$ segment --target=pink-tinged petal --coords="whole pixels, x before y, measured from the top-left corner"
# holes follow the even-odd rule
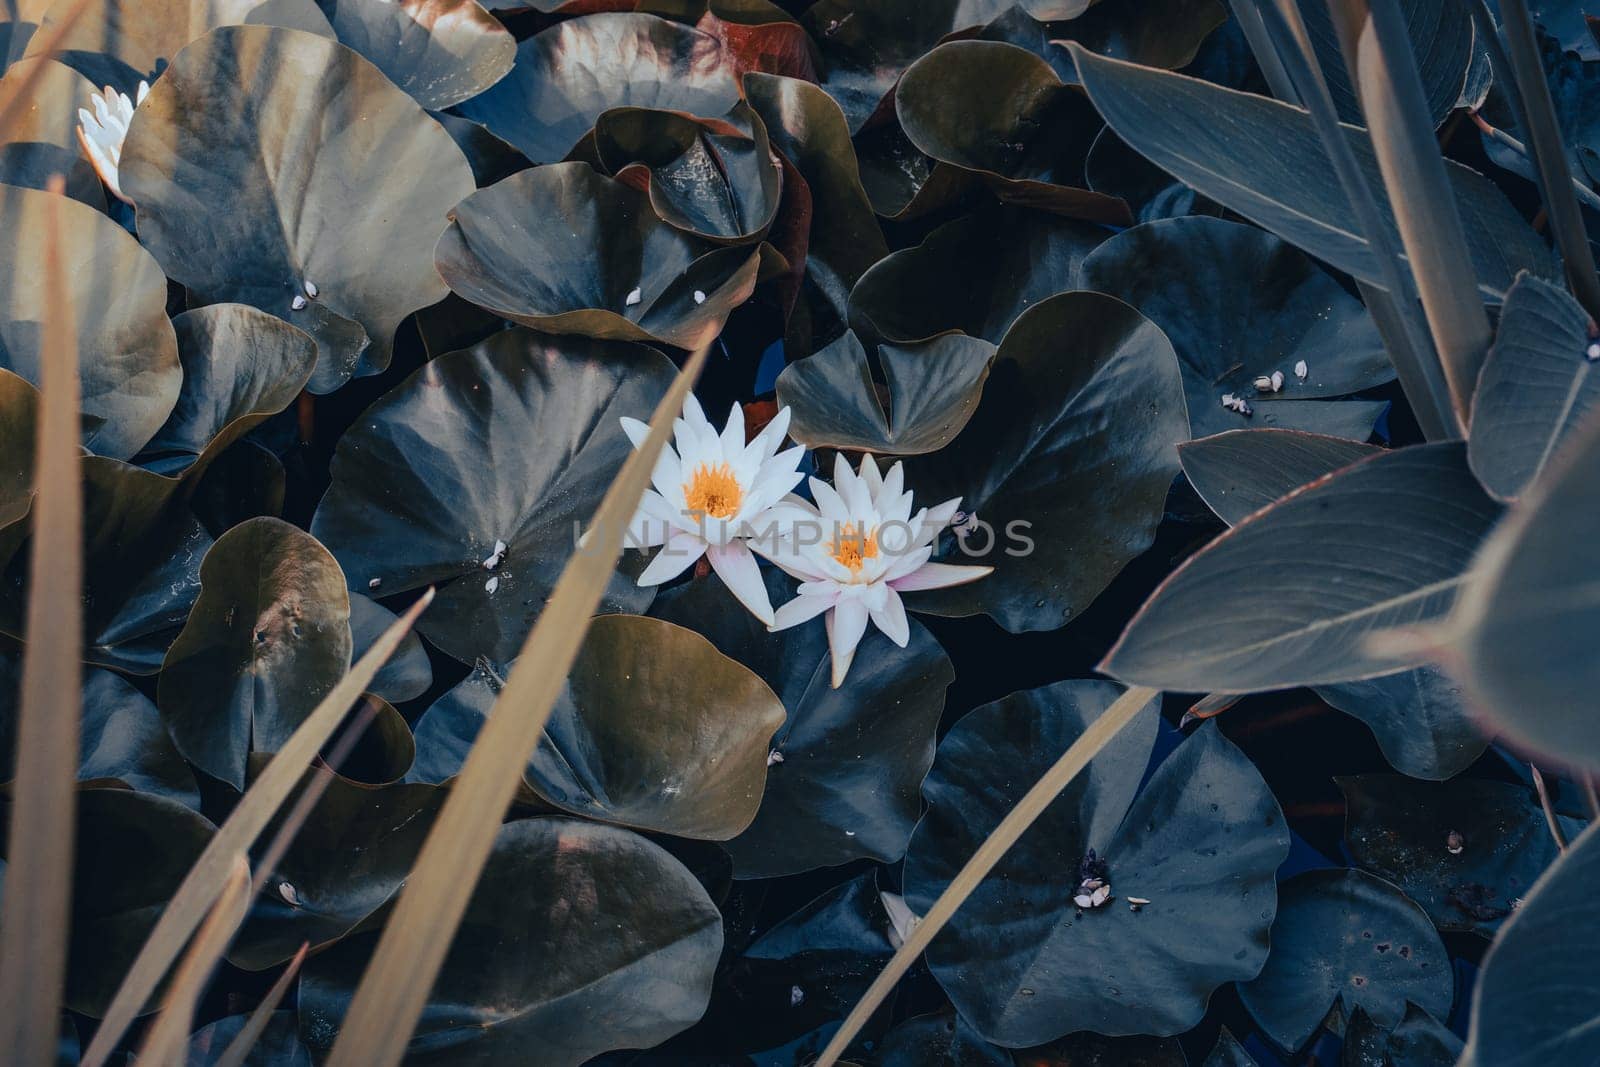
[[[908,551],[896,557],[884,573],[881,580],[891,582],[917,570],[930,560],[933,552],[932,546],[925,546]]]
[[[770,626],[774,620],[773,609],[756,559],[744,542],[732,541],[727,544],[708,548],[706,554],[712,568],[738,600],[761,621]]]
[[[927,521],[934,524],[941,530],[950,523],[954,516],[960,509],[962,498],[956,497],[928,509]]]
[[[961,566],[929,562],[912,572],[889,582],[890,587],[901,592],[935,589],[964,584],[983,578],[992,572],[993,568],[985,566]]]
[[[845,502],[835,488],[814,477],[809,480],[809,486],[827,528],[826,536],[832,537],[832,525],[848,522],[851,514]]]
[[[849,670],[856,649],[865,631],[869,618],[867,608],[861,600],[852,598],[838,600],[827,619],[827,628],[832,660],[832,688],[839,688]]]
[[[816,580],[824,577],[822,569],[812,558],[797,550],[793,545],[786,541],[775,544],[753,540],[745,541],[752,551],[769,561],[791,576],[805,581]]]
[[[751,542],[752,547],[769,546],[775,549],[782,542],[789,542],[798,549],[800,540],[815,543],[821,535],[822,522],[815,509],[798,497],[788,496],[756,513],[745,521],[741,536]]]
[[[773,621],[768,628],[770,632],[776,632],[797,626],[814,618],[834,606],[837,597],[821,596],[803,596],[797,596],[777,608]]]
[[[661,549],[637,580],[639,586],[656,586],[675,578],[705,554],[707,546],[704,540],[694,535],[674,530],[668,536]]]
[[[746,447],[746,432],[744,414],[742,406],[735,400],[720,438],[724,455],[730,458],[740,455]]]
[[[869,608],[871,620],[893,642],[901,648],[907,647],[910,634],[909,623],[903,603],[897,593],[887,586],[880,586],[886,593],[881,606]]]

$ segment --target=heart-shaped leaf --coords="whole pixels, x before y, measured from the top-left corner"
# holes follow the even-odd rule
[[[1091,147],[1085,162],[1085,183],[1088,188],[1127,201],[1137,222],[1146,222],[1195,214],[1220,215],[1223,209],[1150,162],[1131,148],[1109,127],[1104,127]]]
[[[481,123],[537,164],[554,162],[566,157],[606,110],[618,107],[648,108],[713,119],[723,117],[740,98],[735,65],[716,38],[689,26],[652,15],[631,12],[602,12],[562,21],[520,43],[512,73],[458,109],[466,117]]]
[[[1423,908],[1440,931],[1468,931],[1491,937],[1558,854],[1536,793],[1527,785],[1462,778],[1442,783],[1421,782],[1395,775],[1362,775],[1338,780],[1346,801],[1346,842],[1357,865],[1394,883]],[[1575,838],[1584,824],[1559,816],[1566,834]]]
[[[1133,148],[1198,191],[1339,269],[1380,288],[1384,282],[1367,241],[1350,229],[1351,208],[1307,112],[1270,99],[1187,77],[1098,56],[1072,45],[1082,82],[1107,122]],[[1486,298],[1499,301],[1521,269],[1552,279],[1558,270],[1549,250],[1495,186],[1466,167],[1446,162],[1481,291]],[[1372,188],[1383,188],[1371,145],[1364,131],[1350,126],[1344,133]]]
[[[1048,62],[1064,83],[1076,84],[1077,72],[1065,44],[1073,40],[1092,52],[1155,67],[1173,69],[1189,66],[1213,31],[1228,21],[1228,8],[1219,0],[1150,0],[1137,4],[1100,3],[1086,4],[1081,0],[1023,0],[982,28],[978,36],[983,40],[1007,42],[1026,49]]]
[[[421,696],[431,687],[433,679],[431,663],[421,642],[414,632],[407,632],[395,654],[380,670],[368,687],[369,692],[393,703],[405,702]],[[397,619],[396,614],[361,593],[350,592],[352,643],[352,660],[357,662]]]
[[[89,106],[96,87],[76,72],[52,59],[38,58],[8,66],[4,63],[4,39],[9,25],[4,6],[0,9],[0,101],[22,91],[23,80],[32,76],[35,65],[45,66],[30,92],[31,103],[0,136],[0,184],[44,190],[53,175],[64,174],[66,194],[97,210],[105,209],[105,197],[99,177],[78,144],[78,108]]]
[[[407,315],[442,298],[446,291],[432,265],[433,250],[452,207],[475,188],[470,170],[451,138],[374,65],[336,42],[294,30],[244,25],[215,31],[177,55],[136,112],[123,146],[119,170],[121,188],[137,206],[140,234],[172,279],[188,287],[192,304],[243,302],[286,319],[315,337],[320,351],[312,391],[330,392],[356,373],[375,373],[388,367],[395,330]],[[359,110],[334,105],[340,100],[360,100]]]
[[[1456,1067],[1463,1049],[1463,1040],[1425,1010],[1408,1002],[1404,1019],[1392,1028],[1383,1028],[1360,1007],[1354,1010],[1346,1027],[1341,1060],[1344,1067],[1365,1067],[1370,1064],[1383,1064],[1387,1067]]]
[[[81,355],[83,442],[93,452],[121,459],[132,456],[159,429],[176,402],[182,377],[173,327],[165,314],[166,280],[154,258],[117,224],[85,204],[70,200],[59,206],[62,259],[78,268],[68,271],[68,304],[73,310],[73,326]],[[45,272],[39,269],[52,233],[44,203],[50,192],[0,185],[0,231],[7,234],[12,253],[0,260],[0,366],[38,384],[41,352],[41,316],[47,306]]]
[[[227,532],[207,552],[200,572],[201,590],[183,630],[166,655],[159,684],[158,703],[175,743],[188,760],[210,775],[243,790],[250,752],[275,752],[349,669],[352,644],[344,576],[335,560],[315,539],[281,520],[258,517]]]
[[[1413,777],[1434,780],[1448,779],[1472,765],[1489,745],[1490,737],[1463,697],[1461,685],[1437,666],[1426,665],[1409,670],[1360,681],[1316,686],[1316,693],[1330,705],[1362,721],[1371,729],[1386,759],[1398,770]]]
[[[1408,1000],[1439,1016],[1449,1013],[1454,986],[1449,956],[1424,911],[1392,884],[1358,870],[1320,869],[1299,874],[1283,883],[1277,915],[1271,926],[1272,952],[1257,978],[1238,987],[1244,1005],[1269,1039],[1282,1049],[1293,1051],[1308,1042],[1332,1011],[1336,1032],[1358,1007],[1385,1029],[1402,1021]]]
[[[501,663],[513,658],[576,544],[576,527],[588,522],[610,480],[632,448],[619,423],[621,417],[647,418],[672,381],[673,367],[660,353],[634,344],[548,336],[520,329],[501,332],[473,348],[434,359],[376,402],[340,440],[331,465],[332,483],[313,520],[312,531],[339,560],[352,587],[381,598],[435,585],[440,594],[417,628],[435,645],[466,664],[484,656]],[[652,593],[618,574],[603,602],[608,610],[636,611],[648,606]]]
[[[438,272],[459,296],[512,320],[549,332],[693,347],[753,292],[758,266],[757,252],[740,246],[720,248],[685,234],[662,221],[651,208],[646,194],[595,172],[587,164],[576,162],[537,167],[514,175],[460,202],[436,252]]]
[[[1134,796],[1154,743],[1158,717],[1154,702],[1062,792],[927,948],[928,965],[964,1017],[988,1039],[1007,1046],[1031,1046],[1081,1029],[1109,1035],[1183,1033],[1199,1019],[1213,990],[1226,982],[1253,977],[1267,955],[1267,928],[1274,912],[1274,872],[1288,852],[1288,832],[1274,797],[1248,760],[1209,723],[1178,747]],[[1100,681],[1071,681],[1017,694],[970,712],[946,735],[923,791],[930,807],[911,839],[905,867],[906,902],[920,915],[1027,789],[1120,693],[1116,686]],[[1096,878],[1116,897],[1091,908],[1074,905],[1075,897],[1093,898],[1083,881]]]
[[[517,820],[502,827],[411,1042],[407,1063],[525,1062],[574,1067],[609,1049],[651,1047],[693,1023],[704,1011],[722,942],[722,918],[697,881],[662,848],[627,830],[562,818]],[[365,965],[372,939],[362,937],[309,960],[299,989],[302,1036],[315,1051],[329,1046]]]
[[[1509,292],[1494,343],[1484,365],[1474,397],[1468,453],[1474,471],[1492,493],[1502,499],[1513,499],[1531,484],[1568,435],[1600,401],[1600,351],[1589,354],[1596,341],[1590,334],[1590,316],[1565,289],[1531,276],[1521,276]]]
[[[995,350],[988,342],[956,333],[946,334],[918,344],[880,344],[877,355],[886,383],[889,404],[882,403],[866,352],[853,332],[848,332],[825,349],[784,369],[777,381],[778,404],[792,408],[791,438],[812,448],[835,448],[889,455],[913,455],[936,451],[954,439],[976,410]]]
[[[1202,216],[1148,222],[1109,239],[1084,261],[1080,285],[1123,299],[1163,329],[1179,356],[1192,431],[1197,437],[1255,424],[1365,438],[1384,405],[1362,402],[1357,410],[1306,402],[1358,392],[1393,380],[1394,372],[1378,332],[1363,306],[1299,250],[1255,227]],[[1231,410],[1220,402],[1226,394],[1247,399],[1255,409],[1250,417]]]
[[[366,57],[424,108],[437,111],[475,97],[503,78],[511,69],[516,56],[516,41],[500,22],[474,0],[316,0],[341,42]]]
[[[1246,692],[1367,679],[1420,663],[1424,656],[1414,651],[1376,649],[1367,639],[1377,631],[1439,620],[1449,613],[1476,550],[1500,516],[1501,507],[1485,494],[1467,467],[1465,445],[1454,442],[1410,447],[1377,455],[1344,469],[1247,518],[1184,563],[1147,600],[1100,667],[1128,683],[1191,692]]]
[[[930,502],[961,496],[963,509],[989,526],[959,540],[965,554],[996,569],[981,582],[917,595],[910,604],[917,610],[960,616],[985,612],[1011,631],[1057,628],[1082,612],[1127,563],[1150,545],[1178,466],[1175,445],[1187,437],[1181,381],[1172,347],[1157,327],[1124,303],[1098,293],[1070,292],[1046,300],[1022,314],[1000,342],[977,412],[951,446],[908,465],[908,484]]]
[[[787,717],[771,742],[765,794],[753,824],[724,846],[733,859],[735,878],[772,878],[867,857],[880,862],[899,861],[920,811],[919,785],[933,761],[935,734],[955,669],[932,635],[914,621],[904,651],[876,632],[864,640],[847,687],[832,688],[825,626],[818,621],[773,634],[739,606],[721,583],[701,579],[666,592],[654,603],[653,614],[703,632],[717,647],[759,674],[783,701]],[[774,601],[787,594],[786,581],[768,569],[767,588]]]

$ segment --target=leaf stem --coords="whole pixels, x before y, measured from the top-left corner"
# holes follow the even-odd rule
[[[1561,827],[1542,773],[1536,765],[1530,763],[1529,765],[1534,786],[1546,820],[1547,826],[1559,850],[1564,852],[1568,846],[1568,842]]]

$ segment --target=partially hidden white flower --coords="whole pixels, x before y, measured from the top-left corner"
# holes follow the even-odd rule
[[[900,592],[939,588],[974,581],[991,573],[992,567],[951,565],[931,561],[934,540],[960,509],[960,497],[912,514],[913,494],[904,490],[903,466],[898,462],[883,476],[871,455],[863,457],[858,475],[839,453],[836,457],[833,487],[813,477],[809,483],[817,506],[811,517],[817,536],[794,535],[776,542],[756,541],[753,547],[801,582],[796,597],[778,608],[770,628],[775,631],[795,626],[825,612],[832,662],[832,686],[840,687],[870,620],[901,648],[907,645],[911,632]]]
[[[726,425],[720,433],[709,423],[694,395],[688,395],[682,417],[674,422],[675,446],[665,446],[652,474],[653,489],[646,491],[628,531],[627,545],[662,548],[637,580],[641,586],[660,585],[679,574],[703,556],[741,603],[766,624],[774,622],[774,614],[758,564],[746,541],[778,523],[785,512],[804,511],[784,500],[804,476],[796,469],[805,451],[800,445],[780,452],[791,416],[786,407],[747,444],[743,408],[735,402]],[[622,427],[636,448],[644,442],[649,427],[638,419],[622,418]]]
[[[118,199],[131,203],[119,188],[118,171],[123,146],[136,105],[143,102],[150,90],[148,82],[140,81],[135,100],[109,86],[91,97],[92,113],[83,107],[78,110],[80,122],[77,133],[80,143],[102,181]]]

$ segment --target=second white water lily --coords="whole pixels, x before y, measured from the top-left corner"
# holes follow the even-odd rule
[[[122,148],[137,104],[143,102],[150,90],[148,83],[141,81],[138,86],[135,100],[109,86],[91,97],[92,112],[81,107],[78,112],[80,121],[78,132],[79,141],[101,179],[113,195],[125,202],[130,202],[120,189],[119,170]]]

